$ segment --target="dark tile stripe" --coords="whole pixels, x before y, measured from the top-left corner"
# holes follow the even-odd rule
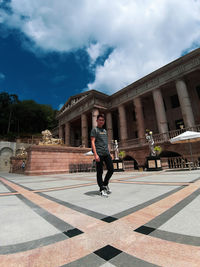
[[[195,179],[190,182],[190,183],[194,183],[198,181],[199,179],[200,181],[200,177],[199,177]]]
[[[82,231],[74,227],[45,210],[21,195],[16,195],[16,196],[34,211],[49,223],[62,232],[62,233],[47,237],[36,240],[24,242],[19,244],[4,246],[0,246],[0,254],[8,254],[25,251],[28,250],[39,247],[39,246],[43,246],[70,238],[83,233]]]
[[[131,182],[127,181],[119,181],[123,184],[128,184],[143,185],[153,185],[158,186],[156,185],[161,186],[189,186],[186,184],[190,184],[192,182],[163,182],[159,181],[161,182],[157,181],[129,181]]]
[[[27,187],[15,182],[14,181],[2,176],[1,177],[10,182],[25,189],[29,191],[33,191],[31,188]],[[15,190],[15,192],[16,192],[16,191]]]
[[[170,219],[180,211],[194,200],[200,193],[200,189],[198,189],[190,195],[163,213],[152,220],[146,224],[146,226],[157,229],[167,221]]]
[[[93,253],[92,253],[88,255],[79,259],[64,265],[60,266],[61,267],[100,267],[107,262],[95,254]]]
[[[115,247],[109,245],[96,251],[95,252],[88,255],[70,263],[61,266],[64,267],[93,267],[110,266],[111,263],[113,265],[111,266],[122,267],[131,267],[135,266],[140,267],[160,267],[158,266],[135,257],[115,248]]]
[[[161,195],[150,200],[133,207],[116,214],[113,214],[112,216],[119,219],[120,218],[121,218],[135,212],[140,210],[157,202],[177,192],[183,189],[186,186],[181,186],[179,187],[174,189],[168,192]]]
[[[33,249],[34,249],[38,247],[42,247],[51,244],[68,239],[68,237],[61,233],[59,234],[57,234],[43,238],[36,240],[25,242],[17,244],[4,246],[0,246],[0,254],[3,255],[10,254],[27,251]]]
[[[12,188],[2,181],[0,179],[0,183],[6,187],[9,191],[13,193],[17,193],[17,191]],[[8,192],[0,192],[3,193],[10,193]],[[2,176],[2,178],[3,178],[3,177]]]
[[[190,236],[162,230],[157,229],[169,220],[184,208],[191,203],[194,199],[200,195],[200,189],[197,189],[197,190],[187,197],[175,205],[174,206],[146,224],[140,227],[135,230],[134,231],[147,235],[174,242],[189,245],[200,246],[200,237]]]
[[[74,227],[62,220],[58,218],[44,209],[32,202],[23,196],[22,195],[16,196],[21,200],[35,212],[39,215],[49,223],[62,232],[74,229]]]
[[[56,198],[45,194],[43,193],[38,192],[37,194],[41,195],[41,196],[53,201],[64,206],[79,212],[95,218],[97,219],[101,219],[107,217],[106,215],[96,212],[89,210],[85,208],[80,207],[76,205],[70,203]]]
[[[180,186],[182,187],[176,188],[174,189],[169,192],[165,193],[164,194],[159,196],[144,203],[138,205],[134,207],[128,209],[119,213],[115,214],[111,216],[107,216],[107,215],[92,211],[78,206],[65,201],[60,200],[54,197],[47,195],[43,193],[36,193],[48,199],[67,207],[87,215],[93,217],[97,219],[103,220],[105,222],[110,223],[123,217],[135,212],[148,206],[162,199],[167,197],[172,194],[177,192],[184,188],[184,186]]]
[[[151,236],[173,242],[184,244],[195,246],[200,246],[200,237],[191,236],[187,235],[180,234],[172,232],[165,231],[161,230],[158,229],[151,233],[150,232],[150,236]]]
[[[124,252],[122,252],[122,253],[118,255],[109,261],[109,263],[110,263],[117,267],[150,267],[159,267],[159,266],[148,262],[141,259],[135,257],[131,255]]]
[[[95,181],[88,183],[79,184],[75,185],[69,185],[69,188],[65,188],[68,186],[64,187],[66,186],[54,187],[47,188],[37,189],[33,189],[29,187],[23,185],[19,183],[12,181],[14,180],[9,180],[9,179],[2,176],[1,177],[10,182],[25,189],[29,191],[42,191],[40,190],[48,192],[49,190],[52,191],[52,189],[56,191],[63,190],[73,189],[82,187],[86,186],[90,186],[94,185]],[[41,181],[37,182],[40,183],[40,182]],[[44,182],[46,182],[45,180]],[[22,183],[24,183],[23,181]],[[71,186],[73,187],[70,187]]]

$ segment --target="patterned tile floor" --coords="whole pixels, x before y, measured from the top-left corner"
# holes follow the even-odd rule
[[[86,173],[33,176],[28,176],[4,173],[0,173],[0,266],[4,267],[42,266],[92,267],[109,266],[145,266],[200,266],[200,170],[186,171],[134,172],[114,173],[110,186],[113,192],[108,198],[102,198],[99,194],[96,182],[95,173]]]

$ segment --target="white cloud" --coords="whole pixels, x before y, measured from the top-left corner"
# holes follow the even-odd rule
[[[93,65],[98,58],[103,55],[107,48],[105,45],[101,45],[100,43],[96,43],[94,44],[90,44],[88,48],[87,47],[87,51],[91,61],[91,65]]]
[[[0,72],[0,81],[3,81],[5,79],[5,75],[4,74]]]
[[[92,88],[109,93],[112,93],[139,78],[158,68],[180,56],[183,50],[193,46],[194,43],[200,44],[200,1],[190,0],[117,0],[113,1],[101,0],[58,0],[12,0],[10,4],[13,13],[8,14],[4,11],[0,11],[0,22],[3,21],[8,27],[20,29],[24,34],[30,38],[33,43],[31,49],[37,53],[39,49],[47,52],[52,51],[64,52],[75,51],[78,49],[85,49],[90,57],[90,63],[95,74],[95,79],[93,83],[88,84],[88,89]],[[94,69],[94,64],[98,57],[102,56],[108,47],[112,47],[113,51],[106,60],[103,66],[98,66]]]

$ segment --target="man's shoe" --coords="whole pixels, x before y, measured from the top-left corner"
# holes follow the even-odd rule
[[[111,194],[112,192],[110,188],[108,187],[110,186],[105,186],[105,189],[107,194]]]
[[[108,197],[108,195],[105,189],[101,191],[100,190],[100,195],[103,197]]]

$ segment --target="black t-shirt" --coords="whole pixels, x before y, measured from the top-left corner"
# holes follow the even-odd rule
[[[108,148],[108,141],[107,132],[104,128],[100,128],[96,127],[91,130],[91,137],[95,137],[95,145],[97,153],[100,156],[102,156],[110,154]]]

